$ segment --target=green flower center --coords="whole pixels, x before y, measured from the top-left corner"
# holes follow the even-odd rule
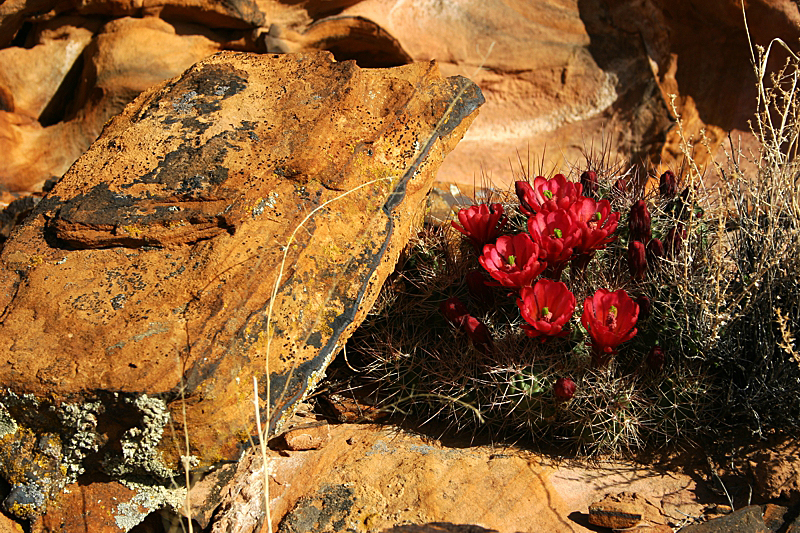
[[[550,190],[546,190],[546,189],[542,191],[542,194],[548,199],[552,199],[554,195],[553,194]]]
[[[559,228],[555,228],[553,231],[553,236],[556,238],[562,238],[562,232]]]
[[[549,321],[552,319],[553,315],[549,308],[545,306],[541,310],[541,315],[543,320]]]
[[[507,259],[508,264],[512,266],[515,266],[516,258],[514,255],[509,255]]]

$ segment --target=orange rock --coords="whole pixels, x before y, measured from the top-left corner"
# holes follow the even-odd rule
[[[796,501],[800,495],[800,456],[798,456],[798,440],[793,438],[786,438],[781,441],[772,443],[768,446],[760,446],[747,454],[747,464],[750,474],[754,480],[754,496],[765,501],[782,498],[791,501]]]
[[[69,108],[74,110],[72,117],[43,128],[35,119],[58,87],[57,82],[65,73],[52,68],[52,64],[36,60],[52,71],[52,82],[48,84],[46,79],[41,87],[34,88],[29,79],[19,75],[12,81],[3,81],[4,71],[8,80],[13,71],[27,73],[35,78],[42,77],[23,63],[14,68],[0,69],[0,100],[7,86],[15,107],[21,110],[12,115],[0,112],[0,151],[6,154],[7,159],[0,171],[0,183],[16,191],[40,190],[43,183],[48,179],[61,176],[98,136],[106,122],[145,89],[180,73],[197,61],[219,50],[220,44],[201,35],[178,35],[172,25],[154,17],[117,19],[105,25],[102,32],[86,46],[80,84],[72,91]],[[0,54],[13,52],[18,56],[38,54],[55,55],[53,60],[64,61],[53,47],[70,47],[69,41],[54,40],[52,45],[41,45],[30,50],[10,49],[0,50]],[[81,38],[85,40],[87,30],[82,30]],[[85,43],[77,40],[81,52]]]
[[[92,38],[92,32],[85,28],[63,25],[58,33],[50,32],[42,42],[31,48],[11,47],[0,50],[0,96],[3,103],[1,109],[38,119],[56,93],[65,77]]]
[[[399,428],[346,424],[331,426],[331,443],[318,450],[284,454],[269,450],[272,532],[283,522],[284,531],[301,530],[307,533],[352,529],[363,532],[418,532],[473,531],[587,533],[592,530],[576,514],[576,509],[585,509],[611,486],[640,493],[641,501],[681,500],[683,512],[695,512],[703,506],[696,502],[695,485],[688,476],[675,473],[665,474],[640,466],[611,462],[599,467],[566,462],[556,465],[518,449],[495,449],[480,446],[448,448],[431,439],[405,432]],[[191,491],[193,509],[218,509],[207,529],[214,533],[269,533],[264,521],[263,464],[257,449],[246,452],[241,462],[217,476],[217,488],[205,480]],[[662,525],[668,520],[663,517],[658,523],[648,522],[648,526]],[[675,511],[676,523],[685,517]],[[649,502],[643,512],[649,516]]]
[[[95,533],[123,533],[139,523],[150,513],[162,505],[160,501],[154,506],[151,499],[141,496],[134,490],[128,488],[117,482],[95,482],[87,484],[74,483],[68,486],[66,491],[58,497],[55,503],[50,505],[46,513],[31,522],[31,533],[61,533],[85,531]]]
[[[749,132],[746,122],[755,110],[754,80],[740,2],[729,0],[697,7],[689,0],[622,1],[607,5],[594,2],[525,1],[489,0],[476,4],[452,3],[445,6],[385,0],[365,0],[345,10],[343,14],[368,18],[393,35],[415,60],[438,58],[444,72],[469,74],[487,95],[487,104],[472,129],[442,167],[442,179],[469,184],[479,180],[478,172],[500,185],[512,182],[508,161],[520,151],[524,165],[530,152],[534,169],[563,169],[565,164],[582,164],[584,149],[597,153],[605,142],[610,155],[633,160],[647,159],[677,170],[682,158],[669,95],[677,95],[677,112],[684,118],[684,135],[693,137],[694,154],[702,161],[711,160],[698,132],[705,128],[713,152],[720,150],[726,131]],[[774,36],[793,42],[800,29],[800,16],[793,0],[763,0],[747,5],[749,27],[755,42],[764,47]],[[773,66],[782,66],[785,54],[773,50]]]
[[[26,20],[35,17],[39,21],[44,20],[67,13],[76,13],[85,15],[126,16],[159,15],[170,20],[178,19],[201,24],[210,28],[218,28],[248,30],[274,22],[301,21],[308,22],[308,17],[305,11],[295,6],[282,4],[276,0],[231,0],[224,2],[212,0],[98,0],[69,1],[65,2],[56,0],[6,0],[0,7],[0,47],[7,46],[15,36]]]
[[[290,429],[282,435],[288,449],[294,451],[301,451],[317,449],[322,447],[330,441],[330,426],[326,423],[306,425]]]
[[[274,432],[323,375],[329,361],[369,309],[405,242],[442,158],[459,141],[483,99],[476,87],[463,78],[442,78],[435,64],[420,63],[394,69],[360,69],[353,62],[334,63],[328,53],[270,56],[226,52],[205,59],[180,76],[146,91],[105,127],[104,132],[9,239],[0,257],[0,349],[6,354],[0,375],[11,416],[32,425],[51,422],[30,413],[46,404],[96,446],[112,476],[136,471],[166,478],[177,463],[185,428],[194,454],[203,466],[240,455],[240,445],[254,432],[253,379],[257,378],[263,422]],[[170,417],[176,426],[176,442],[166,425]],[[71,441],[65,436],[65,449],[83,444]]]
[[[57,178],[83,153],[94,137],[88,136],[80,130],[81,125],[78,121],[62,122],[43,128],[38,121],[24,115],[0,111],[0,152],[7,156],[6,164],[0,167],[0,185],[16,192],[34,192],[41,191],[42,186],[48,179]]]
[[[592,524],[613,529],[625,529],[632,528],[641,522],[644,516],[641,508],[636,502],[632,494],[626,493],[622,493],[617,495],[609,495],[597,502],[589,506],[589,522]]]

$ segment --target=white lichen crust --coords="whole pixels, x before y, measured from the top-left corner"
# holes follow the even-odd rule
[[[161,453],[157,448],[163,436],[165,426],[169,423],[170,414],[165,402],[160,399],[143,394],[135,398],[126,398],[125,402],[134,405],[141,415],[141,425],[126,430],[120,439],[121,454],[107,454],[103,462],[104,471],[113,477],[118,478],[132,474],[150,474],[164,481],[171,478],[177,473],[164,463]]]

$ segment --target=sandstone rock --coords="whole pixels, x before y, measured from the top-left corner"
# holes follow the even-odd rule
[[[765,504],[762,509],[763,515],[762,517],[767,529],[773,533],[777,533],[784,526],[789,509],[783,506],[772,504]]]
[[[55,503],[50,505],[45,515],[33,519],[31,526],[31,533],[61,533],[85,531],[95,533],[125,533],[144,519],[149,514],[163,505],[163,501],[159,497],[144,490],[138,491],[127,487],[118,482],[109,482],[95,481],[88,484],[73,483],[66,487],[66,491],[58,497]]]
[[[4,513],[0,513],[0,531],[11,533],[26,533],[26,531],[21,524],[13,520]]]
[[[2,502],[3,509],[15,517],[26,519],[34,518],[45,506],[47,501],[54,496],[62,489],[64,476],[60,468],[63,457],[60,439],[54,434],[44,434],[38,437],[29,429],[17,427],[15,431],[4,434],[0,439],[0,474],[11,486],[9,493]]]
[[[9,236],[12,230],[28,216],[41,198],[37,196],[29,195],[14,200],[7,205],[0,213],[0,250]]]
[[[311,524],[306,533],[331,530],[333,523],[345,523],[338,531],[351,530],[359,533],[393,531],[449,531],[440,523],[507,532],[592,532],[573,519],[575,509],[585,509],[611,487],[637,493],[672,511],[670,519],[678,523],[686,517],[673,509],[696,515],[703,506],[696,501],[698,488],[687,475],[673,473],[665,474],[623,463],[609,462],[600,467],[571,463],[549,464],[547,460],[516,449],[494,449],[487,447],[446,448],[430,438],[412,435],[397,428],[344,424],[331,427],[331,443],[318,450],[281,454],[270,450],[270,499],[274,532],[284,518],[296,527]],[[247,451],[241,463],[219,477],[225,480],[219,489],[196,485],[191,492],[193,509],[218,507],[209,530],[215,533],[268,533],[264,523],[263,464],[257,450]],[[337,511],[323,512],[322,501],[329,502]],[[195,499],[197,489],[207,496]],[[660,526],[668,520],[662,516]]]
[[[656,0],[652,2],[623,2],[614,7],[609,13],[612,26],[635,33],[640,36],[648,53],[648,58],[656,82],[665,102],[670,104],[670,95],[676,95],[676,109],[683,122],[683,136],[690,141],[697,162],[701,165],[712,160],[729,131],[750,132],[746,122],[752,118],[756,105],[755,78],[750,61],[751,55],[740,2],[730,0],[699,8],[689,0]],[[747,4],[748,26],[753,43],[766,46],[772,38],[796,34],[800,28],[800,13],[790,0],[761,0]],[[682,156],[679,130],[673,126],[666,136],[660,159],[678,163]],[[786,55],[776,50],[772,58],[772,68],[781,65]],[[711,154],[703,145],[701,130],[705,131],[706,141],[711,149]],[[672,116],[673,109],[669,104],[666,108]]]
[[[7,158],[4,165],[0,168],[0,185],[12,191],[31,191],[40,189],[46,180],[58,176],[65,171],[84,150],[89,140],[84,141],[83,137],[74,127],[74,123],[60,123],[44,128],[35,120],[27,116],[0,111],[0,151]]]
[[[763,521],[761,507],[756,505],[752,505],[747,507],[740,509],[728,515],[704,523],[691,525],[682,529],[681,533],[771,533]]]
[[[271,22],[308,22],[308,16],[304,10],[296,6],[282,4],[274,0],[230,0],[223,2],[208,0],[69,0],[65,1],[51,0],[9,0],[0,5],[0,47],[7,46],[20,28],[25,20],[34,16],[54,17],[67,13],[77,13],[86,15],[121,16],[140,16],[148,14],[157,14],[165,18],[183,20],[201,24],[210,28],[241,29],[250,29],[266,25]]]
[[[620,531],[624,531],[624,533],[674,533],[674,529],[668,525],[658,524],[641,524],[633,528],[626,530],[617,530]]]
[[[317,424],[310,424],[290,429],[283,433],[282,437],[288,449],[294,451],[298,451],[318,449],[326,444],[330,441],[330,429],[328,423],[319,423]]]
[[[0,50],[0,109],[38,119],[58,90],[67,74],[93,36],[89,29],[64,25],[59,33],[50,32],[43,42],[31,48],[11,47]]]
[[[337,59],[355,59],[360,66],[376,68],[382,68],[401,65],[413,62],[412,58],[394,37],[373,21],[360,17],[337,16],[313,22],[303,34],[304,40],[304,49],[330,50]]]
[[[511,182],[508,160],[528,150],[545,169],[562,167],[564,159],[573,164],[583,160],[582,149],[598,148],[607,141],[609,155],[635,159],[646,158],[676,170],[682,157],[669,94],[677,94],[677,108],[700,161],[711,160],[700,140],[699,130],[705,129],[714,155],[728,130],[750,131],[743,123],[755,110],[754,82],[740,4],[731,0],[702,7],[702,17],[697,14],[695,2],[666,0],[606,2],[591,0],[571,3],[557,2],[493,1],[474,4],[397,3],[390,0],[365,0],[345,10],[344,14],[362,16],[376,22],[399,41],[415,60],[434,57],[443,63],[444,72],[468,73],[487,95],[487,105],[474,126],[442,168],[442,179],[472,184],[479,170],[498,184]],[[792,0],[762,0],[747,4],[749,25],[755,42],[765,46],[773,36],[792,42],[800,29],[800,14]],[[782,64],[781,53],[776,53],[774,65]]]
[[[618,58],[624,78],[620,80],[620,73],[603,68],[593,56],[592,42],[584,21],[586,3],[549,1],[540,2],[492,0],[478,4],[460,3],[437,4],[397,3],[383,0],[367,0],[345,10],[344,14],[364,17],[375,22],[396,38],[415,60],[437,58],[446,72],[468,75],[479,85],[487,98],[485,109],[461,144],[443,166],[439,179],[470,184],[480,180],[481,172],[500,185],[510,183],[509,160],[528,150],[539,159],[546,145],[550,149],[543,167],[550,168],[553,162],[580,160],[584,137],[600,131],[603,122],[611,120],[614,104],[630,91],[641,92],[640,88],[631,86],[635,80],[640,85],[651,78],[644,55],[635,43],[617,50],[625,55]],[[599,17],[605,8],[595,6]],[[639,72],[633,67],[638,59]],[[641,143],[654,143],[653,138]]]
[[[409,63],[413,60],[395,38],[375,23],[362,17],[336,16],[316,21],[302,32],[284,28],[277,24],[271,24],[269,30],[261,35],[267,53],[284,53],[314,50],[330,50],[337,60],[356,60],[359,66],[374,68],[397,66]]]
[[[149,15],[216,28],[252,30],[269,52],[297,52],[323,48],[365,62],[438,59],[445,73],[473,76],[490,101],[466,139],[445,163],[441,177],[447,180],[473,184],[479,171],[499,184],[511,181],[508,160],[528,151],[546,169],[563,167],[564,160],[580,165],[584,149],[598,153],[603,145],[611,158],[647,160],[664,168],[678,169],[682,154],[669,96],[675,93],[677,110],[700,163],[723,158],[729,131],[735,145],[744,138],[744,156],[754,140],[746,123],[754,111],[755,93],[748,45],[739,3],[731,0],[699,8],[690,0],[626,0],[609,4],[595,0],[566,3],[553,0],[542,2],[492,0],[479,4],[400,2],[383,0],[283,3],[273,0],[240,0],[222,3],[205,0],[128,0],[38,1],[8,0],[0,6],[0,46],[7,45],[24,21],[53,19],[71,13],[136,16]],[[755,43],[764,45],[775,36],[791,43],[800,28],[800,16],[793,0],[758,0],[747,4],[749,27]],[[240,36],[217,47],[250,50],[254,39]],[[783,63],[782,51],[773,49],[773,67]],[[86,134],[93,133],[105,120],[92,120]],[[705,131],[710,152],[702,145],[700,130]],[[52,166],[50,175],[60,175],[65,170]],[[147,71],[147,61],[140,62],[139,71]],[[162,50],[186,48],[186,43]]]
[[[641,522],[644,516],[643,511],[637,501],[637,495],[630,493],[622,493],[614,495],[608,495],[600,501],[594,503],[589,506],[589,522],[595,525],[612,529],[625,529],[632,528]]]
[[[498,533],[497,530],[483,528],[479,526],[447,523],[439,522],[428,523],[430,524],[418,525],[410,525],[396,526],[381,533]]]
[[[55,3],[53,0],[8,0],[0,4],[0,47],[5,47],[10,44],[25,21],[27,17],[31,16],[38,13],[47,13]]]
[[[788,526],[784,532],[785,533],[800,533],[800,518],[795,518]]]
[[[340,422],[358,423],[361,422],[375,422],[388,417],[388,412],[373,405],[368,405],[356,398],[350,398],[343,395],[334,393],[323,397],[320,400],[324,410],[331,418]]]
[[[15,191],[28,191],[40,189],[43,183],[54,176],[60,177],[99,135],[104,124],[142,91],[154,84],[179,74],[197,61],[219,50],[221,45],[205,37],[197,35],[178,35],[170,24],[154,17],[141,19],[124,18],[111,21],[86,47],[81,83],[75,88],[70,105],[64,112],[68,119],[44,128],[26,115],[0,112],[0,150],[7,154],[8,161],[0,170],[0,183]]]
[[[265,56],[229,52],[201,61],[181,76],[146,91],[105,127],[104,133],[8,240],[0,258],[0,349],[5,354],[0,373],[3,401],[20,426],[61,431],[66,456],[74,456],[76,472],[84,466],[77,451],[102,459],[105,471],[114,476],[143,472],[166,480],[184,453],[164,428],[170,418],[176,426],[178,444],[187,430],[194,454],[202,466],[239,456],[241,442],[254,432],[253,381],[256,377],[263,421],[273,433],[321,377],[328,362],[371,306],[405,241],[442,158],[460,138],[483,100],[476,87],[463,78],[442,79],[433,63],[386,70],[361,70],[353,62],[334,63],[328,54]]]
[[[767,500],[782,498],[788,500],[794,504],[800,501],[800,456],[798,456],[798,440],[788,439],[783,442],[776,443],[767,448],[750,453],[748,459],[749,472],[754,481],[754,496],[760,499]]]

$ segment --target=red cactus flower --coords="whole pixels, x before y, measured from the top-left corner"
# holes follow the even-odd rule
[[[580,227],[570,211],[562,209],[556,211],[540,212],[528,219],[528,229],[532,239],[539,247],[539,258],[546,261],[550,269],[560,272],[560,268],[570,259],[573,253],[573,249],[580,241],[582,234]]]
[[[554,395],[560,400],[564,400],[565,401],[573,398],[577,388],[576,384],[570,378],[558,378],[554,386],[553,391]]]
[[[622,289],[612,292],[606,289],[598,289],[593,296],[585,299],[581,322],[588,332],[592,340],[593,366],[600,367],[607,365],[619,345],[633,337],[637,331],[635,327],[639,311],[637,304]]]
[[[515,191],[520,203],[520,210],[527,216],[532,216],[535,212],[532,206],[528,203],[528,199],[532,199],[534,194],[532,187],[528,181],[515,181]]]
[[[503,236],[498,238],[495,244],[488,244],[484,246],[483,253],[479,258],[480,264],[485,268],[489,275],[505,287],[512,288],[518,288],[532,284],[533,280],[547,267],[546,263],[539,260],[540,248],[527,234],[521,233],[513,236]]]
[[[522,287],[517,303],[523,318],[528,324],[521,326],[529,337],[537,337],[542,336],[544,341],[548,336],[562,336],[567,334],[566,325],[571,318],[575,308],[576,301],[574,296],[563,282],[554,281],[546,279],[541,279],[532,287]]]
[[[671,199],[677,194],[677,179],[673,172],[667,170],[660,176],[659,185],[659,190],[660,196],[666,199]]]
[[[638,241],[630,241],[627,254],[628,264],[631,277],[635,280],[643,280],[647,269],[646,250],[645,245]]]
[[[440,305],[440,311],[447,319],[451,323],[457,327],[461,328],[469,315],[469,313],[464,304],[455,296],[443,301]]]
[[[581,197],[571,206],[570,211],[577,223],[581,231],[581,237],[575,247],[576,254],[588,254],[596,250],[604,249],[608,243],[612,242],[616,237],[612,235],[617,229],[620,216],[620,212],[612,212],[610,202],[605,199],[598,201],[589,198]]]
[[[664,242],[665,256],[670,258],[678,255],[683,245],[683,243],[687,236],[687,231],[682,223],[678,222],[674,227],[670,229],[665,237]]]
[[[580,195],[580,185],[566,180],[565,175],[559,174],[548,180],[540,175],[535,178],[532,185],[524,181],[515,182],[515,188],[520,201],[520,210],[528,216],[540,212],[546,212],[568,208]]]
[[[488,353],[491,349],[493,344],[493,340],[490,332],[485,324],[478,319],[472,316],[468,316],[462,328],[466,333],[472,342],[476,349],[484,353]]]
[[[644,200],[638,200],[632,207],[629,214],[628,222],[631,239],[645,243],[649,242],[651,238],[651,216]]]
[[[468,208],[462,209],[457,214],[461,226],[454,221],[450,223],[457,230],[469,238],[479,253],[483,246],[495,239],[507,222],[507,218],[504,214],[502,205],[498,203],[489,205],[485,204],[474,205]]]
[[[646,364],[651,371],[658,373],[663,369],[665,362],[665,354],[663,350],[660,346],[653,346],[649,352],[646,359]]]
[[[581,174],[580,179],[582,190],[582,195],[585,197],[594,198],[599,188],[599,185],[597,175],[594,171],[586,171]]]
[[[472,270],[465,276],[470,295],[477,301],[487,305],[493,303],[494,299],[494,294],[492,289],[486,282],[486,280],[483,274],[480,270]]]

